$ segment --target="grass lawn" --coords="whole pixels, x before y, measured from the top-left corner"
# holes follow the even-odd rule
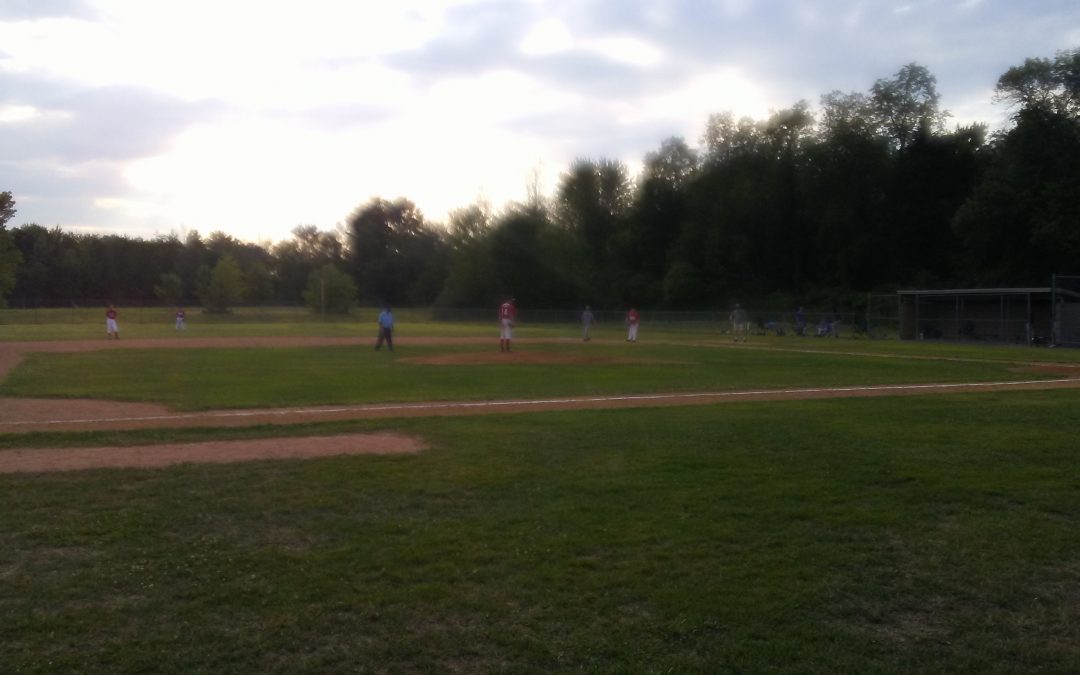
[[[249,672],[493,672],[1074,673],[1080,670],[1080,484],[1076,467],[1080,390],[729,404],[714,406],[368,421],[251,428],[0,434],[0,447],[130,444],[262,436],[295,436],[389,429],[423,436],[431,449],[414,456],[365,456],[0,477],[0,671],[20,673]],[[655,359],[654,363],[557,366],[430,366],[402,363],[368,349],[124,351],[32,356],[1,385],[4,395],[98,395],[156,400],[187,408],[349,400],[480,397],[606,391],[725,388],[1024,377],[1002,355],[1029,351],[974,349],[959,354],[924,345],[909,356],[964,356],[965,362],[639,343],[634,346],[588,346]],[[408,349],[408,356],[472,349],[458,346]],[[559,353],[566,345],[530,345]],[[780,346],[826,342],[789,339]]]

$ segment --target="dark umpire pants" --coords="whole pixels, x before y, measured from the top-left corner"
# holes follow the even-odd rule
[[[379,351],[385,341],[390,351],[393,351],[392,330],[391,328],[386,328],[380,327],[377,342],[374,349]]]

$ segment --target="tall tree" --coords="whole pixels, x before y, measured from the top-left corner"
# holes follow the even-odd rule
[[[960,128],[953,133],[921,136],[893,158],[885,185],[884,222],[887,227],[888,264],[882,269],[894,283],[926,287],[955,284],[960,281],[957,266],[957,242],[952,225],[953,216],[970,194],[977,180],[985,138],[985,128],[980,126]]]
[[[15,202],[10,191],[0,192],[0,232],[6,228],[6,225],[14,216],[17,211],[14,207]]]
[[[1080,116],[1080,48],[1056,52],[1054,59],[1038,58],[1029,58],[1020,66],[1012,67],[999,78],[995,91],[996,99],[1017,107],[1017,113],[1039,111],[1049,114],[1071,117]]]
[[[304,300],[308,307],[317,313],[347,314],[356,305],[357,289],[354,281],[349,275],[342,271],[334,263],[327,263],[311,272],[303,295]]]
[[[515,295],[523,307],[566,307],[578,304],[588,285],[577,253],[580,249],[571,233],[564,228],[556,228],[544,214],[528,208],[508,211],[491,230],[489,248],[493,274],[489,299]]]
[[[16,272],[22,261],[22,256],[10,234],[6,230],[6,224],[14,215],[17,211],[14,207],[15,203],[10,192],[0,192],[0,307],[6,306],[6,298],[15,286],[16,280]]]
[[[154,286],[154,293],[157,298],[166,305],[174,305],[178,304],[183,296],[183,288],[182,281],[179,275],[170,272],[160,274],[160,282]]]
[[[996,99],[1014,105],[1013,127],[995,140],[987,167],[969,199],[955,214],[953,225],[967,252],[967,273],[983,283],[1045,284],[1053,273],[1075,272],[1080,254],[1080,134],[1080,49],[1058,52],[1054,59],[1028,59],[1020,66],[1011,68],[997,80]]]
[[[426,225],[422,214],[413,203],[403,198],[391,202],[381,198],[374,198],[359,209],[348,219],[349,251],[349,263],[362,298],[371,303],[428,304],[434,300],[445,281],[448,249],[445,241],[439,233]]]
[[[761,124],[746,116],[736,120],[730,112],[709,115],[701,141],[704,148],[704,164],[718,164],[742,156],[752,156],[757,154],[766,142],[761,133]]]
[[[230,253],[226,253],[218,261],[206,279],[199,292],[201,302],[206,311],[213,313],[224,313],[237,304],[243,299],[245,291],[244,277],[239,265],[235,259]]]
[[[1040,103],[1019,111],[1015,126],[994,144],[988,166],[970,197],[956,213],[953,226],[967,253],[967,273],[981,283],[1017,285],[1045,285],[1053,273],[1074,273],[1080,265],[1080,179],[1080,117],[1047,111]]]
[[[336,232],[320,231],[315,225],[301,225],[292,230],[292,238],[278,243],[272,250],[272,272],[276,285],[278,300],[291,303],[300,300],[311,272],[327,264],[344,265],[342,242]]]
[[[870,99],[864,94],[857,92],[845,93],[835,90],[821,96],[821,110],[818,129],[821,136],[827,139],[838,139],[852,137],[869,138],[873,136],[876,128],[874,111]]]
[[[498,297],[491,285],[495,275],[490,254],[491,231],[493,226],[490,206],[485,202],[481,201],[449,213],[449,234],[447,239],[450,250],[449,268],[446,281],[436,301],[438,306],[459,307],[492,304]]]
[[[689,187],[698,169],[698,156],[682,138],[669,138],[662,142],[660,148],[647,154],[635,198],[627,218],[612,241],[616,255],[615,286],[613,293],[618,300],[646,305],[660,305],[663,297],[662,286],[672,246],[679,237],[688,217]]]
[[[891,141],[895,149],[902,150],[910,145],[917,137],[941,131],[948,113],[940,110],[938,106],[940,97],[936,88],[936,79],[927,68],[916,63],[904,65],[892,78],[883,78],[876,81],[871,90],[871,104],[877,116],[877,122],[882,134]]]
[[[602,273],[607,265],[608,245],[632,199],[632,186],[626,166],[620,162],[606,159],[597,160],[577,159],[562,178],[556,200],[556,212],[560,223],[578,236],[590,264],[594,272]]]

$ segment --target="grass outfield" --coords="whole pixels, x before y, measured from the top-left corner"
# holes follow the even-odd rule
[[[1073,673],[1080,665],[1080,488],[1076,470],[1080,390],[999,393],[329,423],[283,427],[0,435],[0,447],[128,444],[391,429],[423,436],[432,448],[416,456],[362,457],[0,477],[0,662],[8,672],[644,672]],[[408,396],[410,387],[430,386],[421,398],[499,395],[502,380],[569,393],[581,387],[761,387],[795,383],[1012,377],[1011,357],[1072,352],[965,348],[963,362],[645,344],[596,346],[678,364],[456,367],[398,364],[367,349],[130,351],[32,356],[3,385],[6,394],[50,393],[74,379],[87,391],[121,396],[124,384],[143,398],[189,407],[276,405],[279,389],[303,397]],[[892,344],[916,356],[958,356],[951,347]],[[881,343],[790,339],[777,344],[864,347]],[[408,349],[409,355],[462,350],[461,346]]]

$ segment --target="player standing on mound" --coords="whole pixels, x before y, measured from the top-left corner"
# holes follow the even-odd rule
[[[510,297],[505,302],[500,305],[498,312],[500,327],[500,352],[511,352],[512,329],[515,325],[517,311],[514,298]]]
[[[640,323],[640,315],[636,308],[631,307],[628,312],[626,318],[626,323],[628,330],[628,336],[626,341],[634,343],[637,339],[638,328]]]
[[[118,328],[118,313],[114,306],[110,304],[105,312],[106,320],[106,326],[107,338],[112,338],[119,339]]]

